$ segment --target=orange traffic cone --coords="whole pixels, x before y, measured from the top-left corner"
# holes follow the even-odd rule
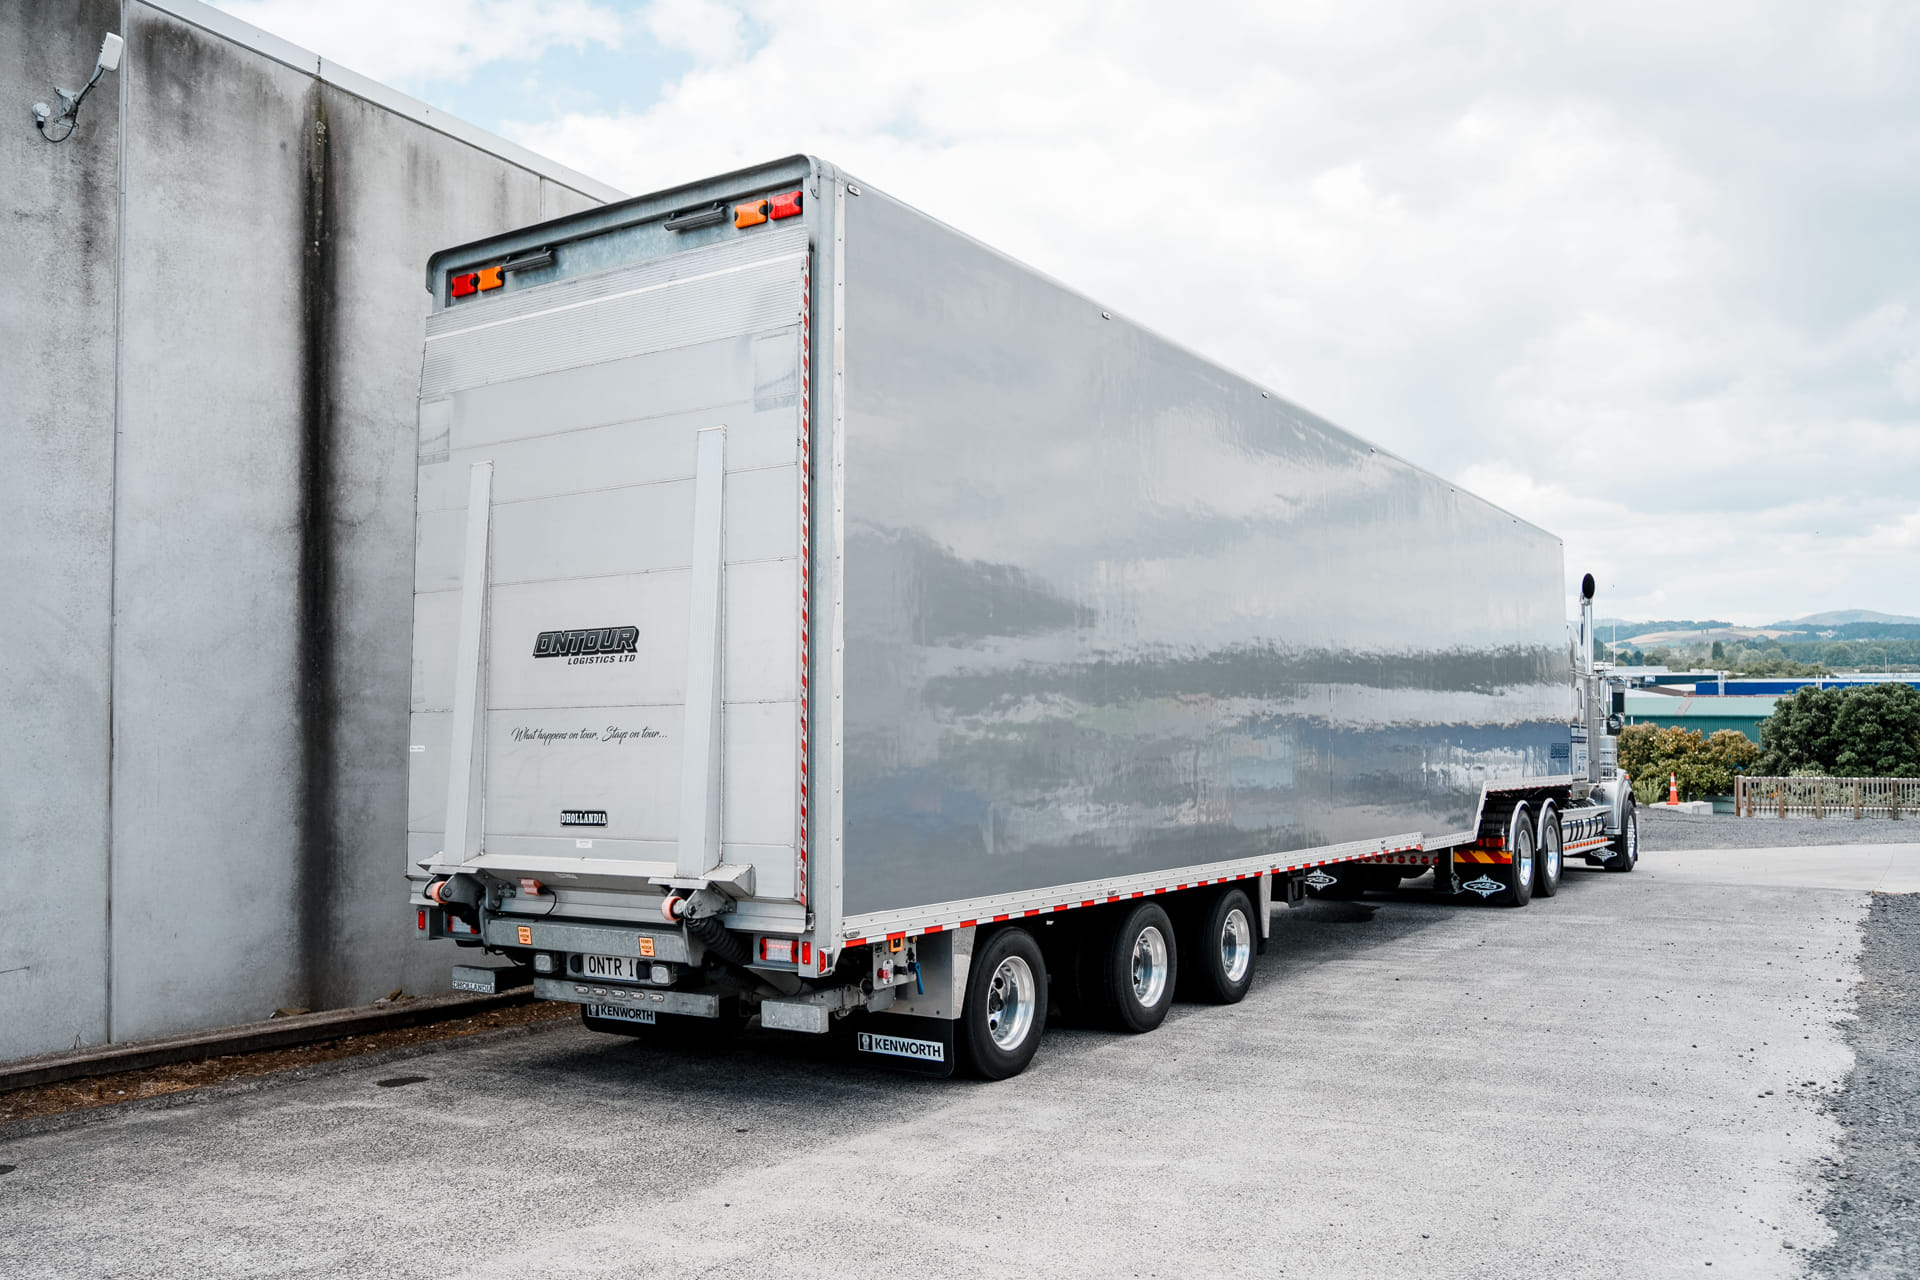
[[[1669,777],[1670,781],[1668,805],[1676,806],[1680,803],[1678,794],[1676,774],[1670,772]]]

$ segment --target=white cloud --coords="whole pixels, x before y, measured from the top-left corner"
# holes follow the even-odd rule
[[[1610,612],[1687,612],[1756,621],[1841,606],[1920,614],[1920,559],[1909,496],[1920,491],[1920,245],[1909,229],[1920,194],[1920,7],[1866,0],[1815,6],[1735,2],[1437,6],[1412,0],[1168,5],[1084,0],[955,6],[658,0],[643,15],[649,39],[693,61],[645,112],[579,112],[507,125],[515,139],[637,192],[799,150],[811,151],[1429,468],[1454,477],[1566,538],[1569,577],[1598,565]],[[519,56],[479,30],[486,0],[434,0],[467,34],[440,44],[410,18],[406,67],[457,49]],[[541,40],[618,40],[616,16],[599,5],[528,5]],[[246,6],[349,27],[342,10],[256,0]]]

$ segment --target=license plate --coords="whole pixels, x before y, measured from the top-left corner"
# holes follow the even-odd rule
[[[599,1018],[654,1026],[656,1018],[654,1011],[617,1005],[590,1004],[583,1007],[588,1016]]]
[[[642,964],[651,964],[641,958],[590,954],[580,956],[579,976],[595,979],[636,982],[643,980]]]

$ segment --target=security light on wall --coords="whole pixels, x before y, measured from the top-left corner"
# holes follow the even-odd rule
[[[82,102],[104,73],[118,70],[124,43],[119,35],[110,32],[105,35],[92,75],[78,93],[57,87],[62,106],[57,116],[46,102],[36,102],[32,108],[36,126],[49,142],[63,142],[70,136],[77,124],[77,112]]]

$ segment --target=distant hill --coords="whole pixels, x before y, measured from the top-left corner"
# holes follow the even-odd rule
[[[1920,617],[1908,615],[1896,615],[1869,610],[1854,609],[1823,612],[1771,624],[1769,629],[1807,629],[1811,627],[1869,623],[1888,625],[1920,625]]]
[[[1696,631],[1732,628],[1733,624],[1723,620],[1643,620],[1631,621],[1624,619],[1602,618],[1595,621],[1596,630],[1609,630],[1616,627],[1624,634],[1630,631],[1636,634],[1647,632]]]
[[[1800,660],[1812,662],[1831,661],[1846,663],[1909,663],[1920,656],[1920,647],[1908,652],[1908,646],[1920,646],[1920,618],[1865,610],[1829,611],[1762,627],[1740,627],[1721,620],[1647,620],[1603,619],[1596,622],[1596,633],[1603,642],[1643,649],[1659,646],[1693,647],[1720,641],[1730,645],[1773,641]],[[1847,650],[1845,644],[1876,643],[1883,646],[1882,651]],[[1892,642],[1901,652],[1883,648]]]

